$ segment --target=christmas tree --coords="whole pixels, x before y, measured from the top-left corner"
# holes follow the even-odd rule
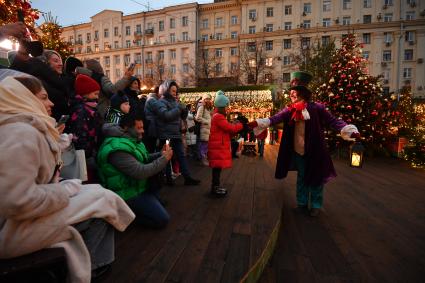
[[[42,42],[45,49],[49,49],[57,51],[61,56],[64,61],[72,53],[70,50],[70,44],[61,39],[61,35],[63,31],[62,27],[58,23],[56,17],[52,17],[50,11],[47,15],[43,15],[45,21],[39,28],[41,32],[40,41]]]
[[[410,132],[409,143],[404,149],[404,158],[411,163],[412,167],[419,168],[425,168],[425,104],[421,103],[414,106],[413,119],[414,126]]]
[[[366,66],[366,59],[362,57],[361,50],[361,45],[357,42],[354,34],[350,33],[343,38],[341,48],[337,50],[331,64],[331,71],[327,73],[327,82],[323,84],[318,88],[317,99],[326,105],[327,109],[338,118],[340,118],[349,123],[356,125],[360,132],[363,142],[373,145],[381,146],[386,143],[391,135],[388,130],[392,118],[386,115],[388,111],[384,111],[386,107],[389,108],[383,97],[383,90],[379,82],[379,77],[369,76]],[[328,130],[326,138],[331,149],[339,147],[341,140],[334,131]]]
[[[26,0],[0,0],[0,25],[3,25],[11,23],[18,22],[19,21],[18,16],[18,11],[22,11],[24,17],[24,21],[33,37],[34,36],[37,35],[34,28],[34,24],[35,20],[39,19],[39,14],[38,10],[31,7],[31,2]]]

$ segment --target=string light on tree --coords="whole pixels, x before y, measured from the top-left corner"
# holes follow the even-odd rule
[[[39,28],[41,32],[40,39],[45,49],[49,49],[57,51],[61,56],[63,60],[67,57],[73,53],[70,50],[70,44],[62,39],[61,35],[63,31],[62,27],[57,23],[57,18],[52,16],[50,12],[47,14],[42,14],[45,21]]]

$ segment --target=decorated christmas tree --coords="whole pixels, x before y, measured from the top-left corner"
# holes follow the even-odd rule
[[[390,109],[391,103],[388,104],[383,96],[383,90],[379,82],[379,78],[369,75],[366,66],[366,59],[362,57],[361,50],[361,45],[357,42],[354,34],[350,33],[343,38],[341,48],[337,50],[331,64],[332,69],[327,75],[327,82],[322,85],[318,88],[317,99],[326,105],[328,109],[333,115],[357,126],[361,134],[363,142],[372,145],[381,146],[387,142],[391,134],[388,130],[393,117],[387,115],[389,111],[383,111]],[[341,142],[341,138],[336,135],[339,134],[329,130],[326,138],[331,149],[338,147]]]
[[[62,27],[58,23],[56,17],[52,17],[50,11],[47,15],[43,15],[45,21],[39,28],[41,32],[40,37],[40,41],[42,42],[45,49],[49,49],[57,51],[61,56],[63,60],[71,54],[70,47],[69,43],[62,40],[61,35],[63,31]]]
[[[412,167],[421,168],[425,168],[425,104],[421,103],[423,104],[418,104],[414,106],[414,126],[411,132],[409,139],[409,144],[404,149],[404,158],[411,163]]]
[[[35,36],[36,34],[34,27],[35,20],[39,19],[39,14],[38,10],[31,8],[31,2],[27,0],[0,0],[0,25],[3,25],[11,23],[18,22],[19,21],[18,16],[18,11],[22,11],[25,23],[32,35]]]

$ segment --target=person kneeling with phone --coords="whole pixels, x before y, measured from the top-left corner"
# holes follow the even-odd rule
[[[165,144],[161,152],[149,154],[141,140],[144,133],[144,127],[142,119],[132,114],[125,114],[120,120],[119,125],[115,124],[105,124],[103,127],[103,132],[106,138],[100,148],[97,161],[99,169],[99,174],[102,184],[108,189],[112,190],[124,199],[136,215],[136,221],[145,226],[153,228],[162,228],[166,226],[169,221],[169,217],[168,213],[163,206],[159,198],[159,186],[148,180],[150,177],[154,176],[163,170],[173,155],[173,150]]]

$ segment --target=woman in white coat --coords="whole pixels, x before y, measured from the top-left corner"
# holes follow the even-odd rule
[[[0,82],[0,157],[0,233],[0,258],[6,259],[23,255],[50,247],[63,247],[66,252],[70,282],[90,282],[92,270],[109,264],[114,260],[113,235],[108,229],[109,224],[122,231],[132,222],[135,216],[122,199],[111,191],[105,189],[99,185],[81,185],[81,180],[69,180],[58,182],[60,158],[59,134],[55,126],[55,120],[50,117],[52,104],[39,80],[33,77],[6,78]],[[83,241],[88,239],[82,230],[87,230],[93,218],[102,219],[109,223],[104,225],[98,242],[104,253]],[[104,254],[106,248],[110,253]],[[90,233],[96,232],[91,229]]]
[[[211,124],[211,113],[213,105],[211,99],[212,99],[211,94],[205,93],[202,98],[201,104],[198,108],[196,113],[195,120],[201,124],[200,131],[200,144],[199,148],[201,157],[201,161],[205,166],[209,166],[208,159],[207,161],[208,144],[210,132]]]

